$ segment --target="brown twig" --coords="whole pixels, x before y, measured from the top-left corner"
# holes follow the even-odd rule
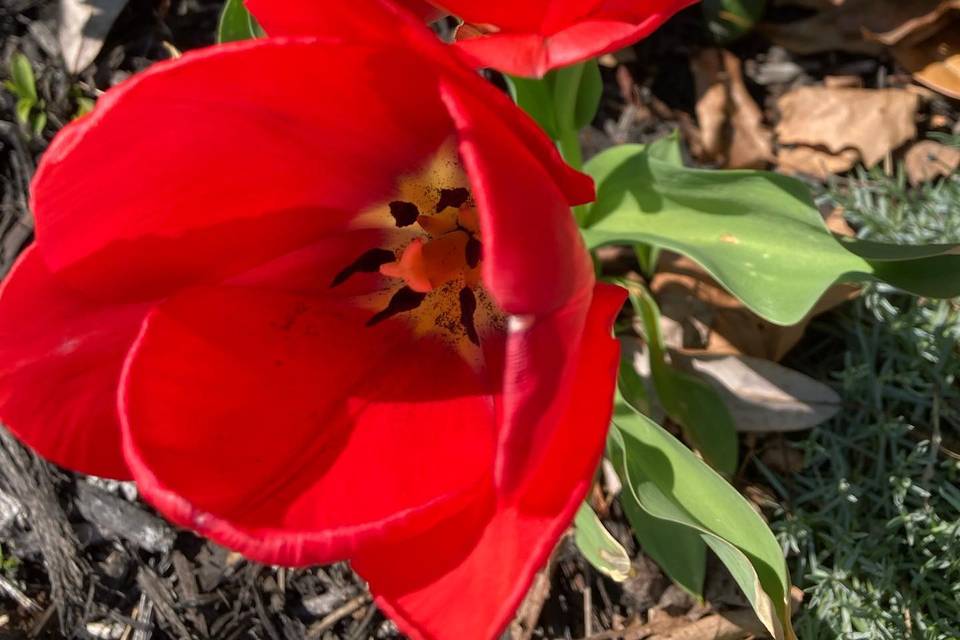
[[[305,635],[305,640],[317,640],[328,630],[337,624],[342,619],[352,614],[359,609],[370,602],[370,598],[368,594],[363,594],[352,599],[320,620],[309,627]]]

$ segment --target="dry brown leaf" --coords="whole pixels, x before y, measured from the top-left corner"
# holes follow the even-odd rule
[[[841,4],[833,3],[818,3],[820,11],[811,17],[784,24],[766,24],[761,27],[762,32],[775,43],[791,51],[801,54],[812,54],[833,51],[874,54],[880,53],[884,48],[882,40],[903,39],[912,33],[903,27],[908,24],[915,30],[925,26],[927,21],[937,19],[929,16],[942,12],[942,6],[956,0],[847,0]],[[795,0],[790,0],[789,4],[800,4]]]
[[[850,170],[859,162],[860,154],[856,150],[846,149],[837,154],[810,147],[782,147],[778,150],[777,159],[777,164],[780,171],[790,174],[801,174],[809,176],[825,181],[834,175],[840,174]]]
[[[806,459],[804,452],[784,438],[771,439],[760,455],[761,462],[769,468],[783,475],[792,475],[805,469]]]
[[[701,132],[700,141],[701,160],[716,161],[725,168],[762,168],[772,161],[772,133],[763,123],[763,114],[744,84],[740,60],[729,52],[709,48],[691,59],[691,65],[695,80],[698,97],[696,110]]]
[[[865,34],[866,38],[875,40],[889,46],[921,41],[946,27],[945,21],[952,22],[954,17],[949,14],[956,10],[960,10],[960,0],[942,0],[935,6],[931,3],[918,2],[912,0],[908,4],[912,5],[918,13],[885,32],[877,32],[869,29]]]
[[[814,16],[787,24],[762,26],[762,30],[776,43],[796,53],[809,54],[836,50],[857,53],[877,54],[889,46],[899,63],[914,75],[915,80],[947,96],[960,99],[960,0],[847,0],[841,3],[832,3],[828,0],[788,0],[783,4],[796,4],[819,10]]]
[[[841,75],[837,76],[827,76],[823,78],[823,86],[830,88],[863,88],[863,78],[855,75]]]
[[[104,40],[117,17],[126,4],[128,0],[60,0],[60,15],[58,33],[58,39],[67,70],[72,73],[80,72],[92,63],[103,46]]]
[[[824,221],[828,229],[832,232],[839,235],[850,237],[854,237],[856,233],[846,220],[843,207],[838,205],[833,208],[829,213],[824,216]]]
[[[824,422],[840,411],[841,399],[833,389],[803,374],[770,361],[748,356],[687,351],[671,353],[672,362],[680,368],[696,374],[718,392],[733,417],[738,432],[781,433],[806,430]]]
[[[649,636],[647,640],[740,640],[750,637],[765,637],[767,634],[764,628],[760,625],[752,611],[744,609],[725,612],[721,614],[713,614],[681,626],[677,626],[668,631]]]
[[[809,315],[800,324],[784,327],[767,322],[749,310],[718,284],[697,264],[687,258],[667,252],[662,255],[658,272],[650,286],[660,304],[663,317],[679,324],[682,338],[675,341],[674,347],[688,349],[703,349],[713,353],[742,354],[778,362],[801,338],[811,318],[833,308],[855,296],[858,289],[848,285],[839,285],[829,289]]]
[[[956,99],[960,99],[960,14],[948,24],[926,39],[916,43],[903,43],[894,48],[894,54],[898,62],[911,72],[916,81],[938,92]]]
[[[938,178],[950,175],[960,167],[960,149],[941,144],[930,140],[924,140],[916,143],[910,147],[905,156],[904,162],[906,171],[911,184],[915,186],[922,183],[932,181]]]
[[[836,155],[851,149],[858,151],[862,161],[868,168],[876,165],[888,154],[916,136],[916,119],[920,99],[910,92],[900,89],[883,89],[879,90],[817,87],[801,87],[787,93],[778,100],[781,118],[776,130],[780,143],[825,149]]]

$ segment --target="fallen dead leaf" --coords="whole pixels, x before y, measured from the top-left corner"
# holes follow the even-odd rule
[[[839,76],[827,76],[823,78],[823,83],[825,87],[832,88],[863,88],[863,77],[852,75],[841,75]]]
[[[665,334],[672,336],[668,345],[674,348],[705,350],[713,353],[742,354],[777,362],[800,341],[809,322],[814,316],[829,310],[854,297],[858,290],[850,285],[838,285],[827,291],[809,315],[801,323],[785,327],[767,322],[743,306],[741,302],[726,291],[692,260],[666,251],[661,257],[658,272],[651,284],[651,288],[660,305],[665,324]]]
[[[909,3],[899,3],[904,6],[909,5],[916,13],[895,26],[883,32],[868,29],[865,33],[866,38],[873,39],[886,45],[891,46],[923,40],[944,28],[945,21],[952,22],[954,18],[950,14],[956,10],[960,10],[960,0],[919,1],[913,0]],[[899,16],[904,17],[905,13]]]
[[[716,389],[733,417],[738,431],[764,433],[802,431],[825,422],[840,410],[840,397],[833,389],[803,374],[767,360],[739,355],[727,355],[688,351],[671,353],[672,362],[680,368],[696,374]]]
[[[924,140],[913,144],[907,152],[904,159],[904,164],[910,183],[915,186],[919,184],[932,181],[938,178],[950,175],[960,167],[960,149],[942,144],[931,140]]]
[[[837,2],[826,0],[786,0],[780,4],[802,5],[819,11],[813,16],[789,23],[762,26],[764,33],[776,43],[795,53],[806,54],[839,51],[876,55],[889,47],[900,64],[913,74],[915,80],[947,96],[960,99],[960,0],[848,0]]]
[[[839,205],[834,207],[831,211],[824,216],[824,221],[829,230],[833,233],[843,236],[854,237],[856,233],[846,220],[843,207]]]
[[[667,631],[648,636],[648,640],[739,640],[755,636],[764,637],[768,635],[751,610],[736,610],[707,616],[696,621],[680,626],[676,626]]]
[[[861,157],[858,151],[851,149],[846,149],[837,154],[832,153],[811,147],[782,147],[777,153],[777,165],[779,170],[785,173],[806,175],[824,181],[828,180],[831,176],[841,174],[855,167]]]
[[[126,4],[128,0],[60,0],[60,15],[58,33],[58,40],[67,70],[71,73],[78,73],[92,63],[103,46],[103,42],[117,17]]]
[[[740,59],[729,52],[716,49],[708,49],[691,58],[691,66],[695,80],[698,97],[696,111],[701,133],[698,149],[701,160],[715,162],[726,168],[764,168],[773,158],[773,137],[769,129],[764,125],[762,112],[748,91],[744,82]]]
[[[946,24],[938,31],[924,40],[917,42],[903,42],[893,49],[894,55],[899,63],[911,73],[916,81],[942,94],[960,100],[960,12],[955,12],[952,21]]]
[[[760,456],[761,463],[782,475],[792,475],[803,470],[805,466],[805,454],[784,438],[776,438],[764,449]]]
[[[923,26],[930,16],[941,11],[944,0],[846,0],[840,3],[830,2],[799,2],[795,0],[789,0],[780,4],[803,5],[819,10],[813,16],[782,24],[766,24],[761,26],[761,32],[775,43],[793,52],[805,55],[834,51],[844,51],[854,53],[877,54],[884,50],[884,41],[906,38],[909,32],[904,29],[904,25],[910,25],[916,30]]]
[[[855,150],[866,167],[875,166],[888,154],[916,136],[916,120],[919,103],[919,97],[903,89],[885,89],[877,90],[848,88],[802,87],[786,93],[778,101],[781,118],[776,130],[780,143],[809,149],[803,152],[785,150],[778,158],[784,163],[781,168],[790,167],[796,170],[805,166],[814,174],[847,165],[851,157],[850,150]],[[836,161],[823,155],[824,150],[830,152]]]

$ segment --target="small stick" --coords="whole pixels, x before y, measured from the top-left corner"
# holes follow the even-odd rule
[[[338,622],[359,609],[370,601],[369,594],[363,594],[352,599],[320,620],[309,627],[305,636],[306,640],[316,640],[320,638],[324,632],[330,629]]]
[[[132,640],[149,640],[152,635],[153,628],[152,624],[153,602],[142,592],[138,603],[135,617],[135,621],[138,623],[138,627],[134,632]]]
[[[0,589],[17,602],[20,607],[29,611],[36,612],[43,611],[43,608],[0,573]]]

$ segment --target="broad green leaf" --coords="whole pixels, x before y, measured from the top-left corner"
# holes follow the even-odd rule
[[[622,351],[621,362],[619,372],[618,386],[626,401],[638,411],[648,415],[652,412],[652,407],[649,394],[645,383],[638,373],[632,360],[632,354]]]
[[[649,144],[646,148],[651,156],[679,167],[683,166],[682,152],[680,145],[679,133],[676,129],[674,132]],[[650,280],[656,272],[657,265],[661,252],[661,248],[655,245],[646,243],[639,243],[633,246],[642,273]]]
[[[675,130],[670,134],[658,139],[644,146],[651,157],[677,167],[683,167],[683,156],[680,141],[679,130]]]
[[[598,570],[617,582],[623,582],[630,576],[632,569],[631,561],[626,551],[607,530],[589,504],[583,503],[577,513],[574,521],[575,531],[575,543],[588,561]]]
[[[597,113],[601,101],[603,89],[603,82],[598,63],[596,59],[591,59],[585,63],[581,77],[574,113],[574,128],[581,129],[590,125]]]
[[[667,360],[665,346],[660,328],[660,313],[655,301],[646,289],[635,283],[624,283],[629,292],[631,303],[643,321],[650,362],[650,368],[658,400],[670,418],[682,426],[686,437],[713,467],[725,475],[731,476],[736,472],[738,455],[738,441],[734,422],[720,395],[706,382],[690,374],[675,369]]]
[[[632,491],[637,502],[651,516],[697,531],[730,570],[766,628],[777,640],[795,640],[790,620],[789,579],[782,552],[776,540],[762,519],[739,493],[681,443],[660,427],[619,399],[612,422],[622,443],[623,459],[618,462],[625,471],[624,491]]]
[[[219,20],[217,38],[217,43],[224,43],[252,39],[261,37],[265,34],[259,24],[246,8],[242,0],[226,0]]]
[[[716,40],[722,44],[728,43],[750,32],[762,16],[765,8],[766,0],[703,0],[703,10],[709,29]]]
[[[607,244],[651,243],[685,254],[697,262],[750,309],[774,323],[788,325],[800,322],[833,283],[880,280],[915,294],[936,298],[960,295],[960,245],[896,246],[835,237],[826,227],[813,202],[808,188],[801,181],[769,172],[747,171],[714,171],[683,168],[657,158],[641,145],[623,145],[606,151],[590,160],[585,168],[598,184],[598,199],[586,216],[583,233],[590,249]]]
[[[505,76],[511,96],[516,104],[535,120],[551,139],[558,139],[559,133],[556,117],[552,81],[551,76],[541,79]]]
[[[625,463],[623,437],[617,429],[612,429],[608,442],[609,457],[625,488],[619,495],[621,505],[634,533],[644,552],[651,557],[670,578],[690,594],[702,600],[706,566],[706,546],[697,530],[671,520],[660,519],[650,514],[639,501],[636,492],[629,487],[632,481],[626,470]]]
[[[11,80],[15,88],[15,92],[22,99],[31,101],[31,107],[39,101],[38,94],[37,95],[35,78],[30,61],[23,53],[17,53],[12,56],[10,64]]]

